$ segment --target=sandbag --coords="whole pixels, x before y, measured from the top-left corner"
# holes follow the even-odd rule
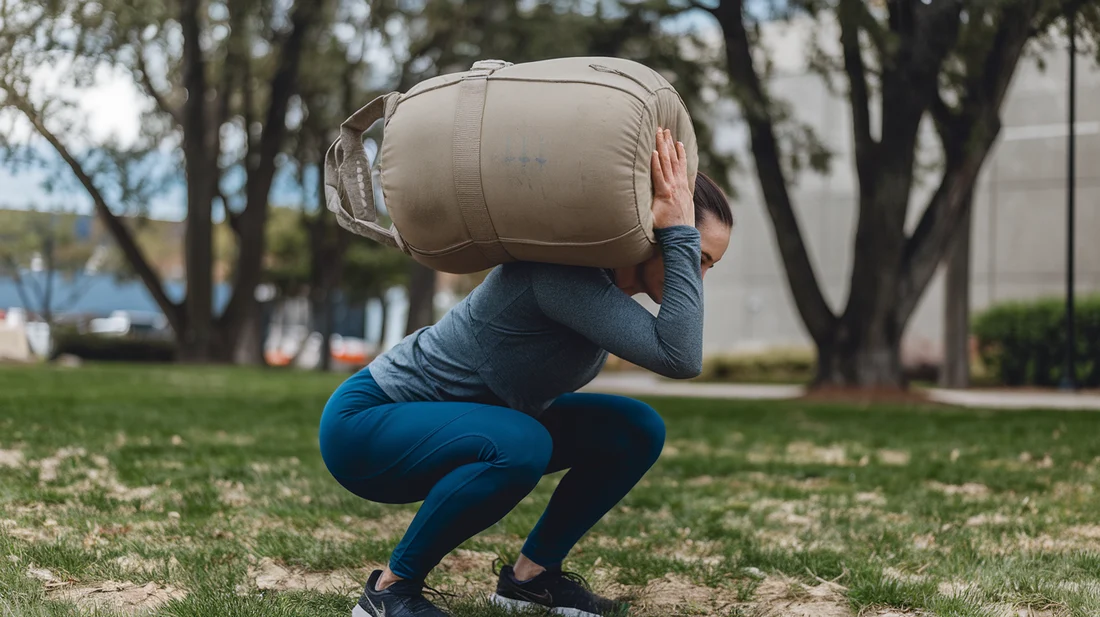
[[[326,204],[345,229],[400,249],[428,267],[451,273],[471,273],[516,260],[611,268],[638,264],[653,254],[651,158],[658,126],[667,128],[686,146],[691,187],[698,167],[698,148],[689,113],[673,86],[657,72],[633,61],[612,58],[567,58],[520,64],[492,60],[477,62],[470,71],[439,76],[422,82],[403,94],[391,93],[375,99],[346,120],[326,156],[325,175]],[[393,224],[388,229],[379,225],[370,166],[361,136],[378,119],[385,119],[378,163],[383,205]]]

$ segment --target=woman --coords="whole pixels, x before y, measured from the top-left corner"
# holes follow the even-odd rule
[[[627,397],[573,393],[594,378],[610,353],[666,376],[689,379],[701,371],[703,304],[702,277],[726,251],[733,221],[726,197],[712,181],[699,173],[693,198],[687,175],[685,150],[666,130],[659,130],[652,160],[654,225],[661,251],[642,265],[613,270],[514,262],[495,269],[477,289],[435,325],[416,331],[339,387],[325,407],[320,428],[321,452],[329,471],[346,488],[364,499],[382,503],[423,503],[384,571],[373,572],[353,613],[354,617],[437,617],[447,615],[422,596],[423,580],[444,556],[466,540],[500,520],[532,490],[543,475],[568,468],[515,565],[502,567],[494,601],[514,608],[538,604],[558,614],[583,617],[616,613],[621,606],[595,594],[560,567],[569,551],[644,475],[662,451],[666,428],[650,406]],[[630,297],[643,292],[661,306],[656,318]]]

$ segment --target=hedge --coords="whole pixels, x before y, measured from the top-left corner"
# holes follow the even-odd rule
[[[977,340],[979,353],[990,373],[1001,384],[1011,386],[1032,385],[1046,387],[1058,386],[1063,377],[1066,342],[1065,313],[1065,301],[1058,299],[1043,299],[1038,301],[1005,303],[993,307],[975,317],[972,326],[972,332]],[[1075,304],[1076,348],[1077,356],[1076,375],[1078,384],[1085,387],[1100,387],[1100,295],[1077,300]]]
[[[54,333],[51,357],[55,359],[59,356],[66,354],[76,356],[84,360],[99,361],[147,362],[173,362],[176,355],[175,341],[155,339],[111,336],[62,330]]]

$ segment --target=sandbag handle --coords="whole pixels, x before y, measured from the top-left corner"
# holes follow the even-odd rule
[[[390,93],[376,98],[356,112],[342,123],[339,138],[332,143],[325,156],[324,173],[326,207],[334,213],[340,226],[351,232],[401,250],[405,253],[409,252],[394,224],[387,229],[377,224],[378,218],[371,175],[371,165],[362,143],[362,136],[375,122],[385,117],[390,102],[399,93]]]

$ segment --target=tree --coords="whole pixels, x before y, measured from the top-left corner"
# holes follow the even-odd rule
[[[74,227],[79,222],[75,215],[58,211],[42,212],[32,210],[28,212],[4,212],[3,232],[0,236],[0,271],[12,279],[22,302],[28,312],[35,313],[46,323],[52,323],[56,309],[64,310],[75,305],[88,290],[93,280],[89,276],[98,273],[108,260],[107,248],[85,241],[79,241]],[[54,296],[57,279],[69,282],[68,294],[60,298]]]
[[[668,33],[663,26],[664,20],[683,10],[666,1],[632,2],[592,2],[585,0],[566,0],[535,2],[472,0],[464,2],[375,0],[372,4],[372,22],[389,49],[398,68],[392,81],[393,89],[404,92],[422,80],[441,74],[468,70],[476,60],[495,58],[517,63],[567,56],[612,56],[636,60],[660,71],[676,86],[696,121],[702,168],[719,178],[725,177],[733,159],[716,152],[711,141],[709,101],[717,97],[713,74],[720,58],[694,34]],[[435,272],[410,260],[409,273],[409,316],[408,333],[434,321],[433,301],[436,282]]]
[[[891,0],[871,4],[858,0],[827,2],[808,0],[775,3],[769,17],[799,14],[815,19],[819,28],[830,21],[838,25],[840,50],[836,55],[817,50],[816,64],[828,78],[839,73],[847,79],[847,98],[851,108],[859,209],[848,301],[842,313],[836,315],[826,302],[806,249],[788,189],[790,173],[783,165],[785,151],[777,137],[776,103],[770,96],[760,67],[763,50],[758,47],[759,6],[749,11],[742,0],[724,0],[709,6],[694,0],[691,5],[712,15],[721,29],[732,95],[739,104],[749,132],[757,174],[795,303],[818,352],[818,385],[897,387],[904,385],[900,359],[900,340],[920,298],[969,213],[971,191],[982,165],[1000,130],[1000,111],[1013,75],[1028,43],[1046,35],[1061,16],[1065,2],[1050,0],[999,0],[987,2]],[[905,224],[914,186],[919,129],[927,117],[933,121],[942,151],[943,165],[916,229],[906,234]],[[872,126],[871,105],[879,107],[880,126]],[[1088,10],[1094,25],[1100,11],[1093,4]]]
[[[181,360],[261,362],[260,313],[253,293],[261,278],[269,194],[288,128],[288,117],[297,88],[303,45],[310,30],[326,15],[324,2],[300,0],[291,5],[263,0],[171,0],[167,2],[110,0],[94,3],[72,0],[44,3],[14,0],[2,4],[0,45],[0,107],[18,112],[66,165],[93,202],[95,211],[170,323],[178,339]],[[133,189],[143,184],[142,161],[163,144],[180,145],[187,203],[185,252],[187,294],[181,303],[170,300],[159,274],[148,263],[121,214],[134,205]],[[148,101],[142,139],[130,146],[90,140],[80,121],[71,120],[72,98],[58,89],[47,101],[36,95],[36,75],[43,66],[54,67],[61,85],[79,88],[93,82],[108,69],[129,75]],[[232,295],[222,315],[214,315],[212,257],[215,204],[233,229],[237,244]],[[115,163],[113,175],[96,162],[106,152]]]

